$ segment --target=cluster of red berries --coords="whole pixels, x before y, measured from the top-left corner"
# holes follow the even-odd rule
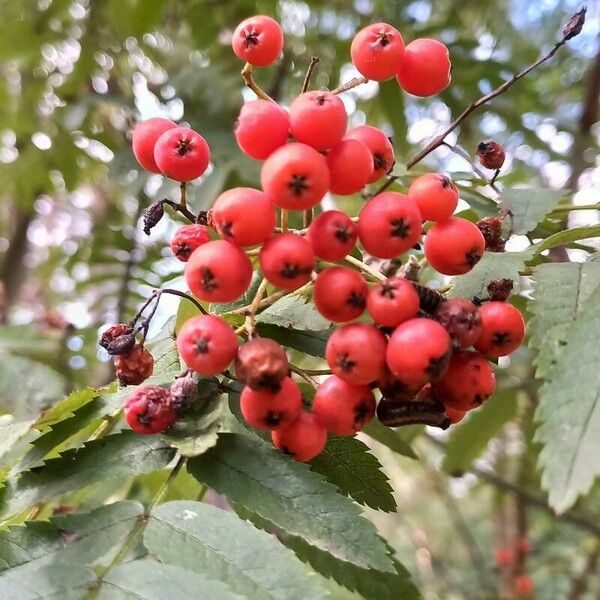
[[[447,176],[430,173],[414,179],[406,194],[383,190],[367,201],[356,220],[337,210],[322,211],[304,231],[276,230],[277,209],[305,211],[317,206],[327,192],[349,196],[387,175],[394,165],[394,149],[383,131],[366,125],[347,131],[347,114],[340,98],[330,91],[306,91],[286,108],[263,98],[243,105],[234,132],[239,146],[246,155],[262,161],[261,189],[235,188],[221,193],[206,217],[206,225],[197,223],[180,227],[170,244],[174,255],[185,264],[185,278],[190,291],[203,302],[220,303],[236,301],[248,290],[254,270],[246,249],[259,246],[258,263],[263,276],[272,286],[291,291],[312,283],[314,305],[322,316],[341,325],[328,339],[325,358],[333,374],[318,387],[309,411],[293,378],[284,348],[272,340],[256,337],[239,346],[237,334],[223,318],[207,313],[188,320],[177,335],[178,352],[189,369],[201,375],[218,375],[236,360],[236,378],[245,385],[240,400],[242,416],[251,426],[272,431],[273,444],[303,461],[315,457],[325,446],[327,433],[343,436],[356,434],[376,414],[389,426],[401,425],[407,402],[442,416],[441,426],[460,420],[467,410],[478,406],[495,391],[495,376],[486,357],[501,357],[513,351],[524,338],[524,321],[518,310],[506,302],[510,289],[495,284],[486,303],[478,305],[466,299],[447,300],[439,294],[396,275],[371,285],[357,269],[327,263],[344,261],[359,241],[367,253],[382,260],[399,257],[421,241],[424,222],[430,221],[422,247],[431,266],[444,275],[461,275],[472,269],[486,250],[486,240],[477,224],[452,216],[458,202],[458,189]],[[403,89],[420,96],[442,91],[450,83],[450,63],[446,47],[434,40],[418,39],[405,47],[401,34],[391,26],[379,23],[362,29],[352,41],[351,54],[356,68],[367,78],[380,81],[396,76]],[[132,150],[141,165],[184,183],[203,173],[211,155],[201,135],[164,120],[151,119],[135,127]],[[270,17],[256,16],[241,22],[233,36],[233,51],[251,66],[270,66],[280,55],[284,40],[280,26]],[[126,416],[134,429],[148,434],[172,425],[171,391],[150,385],[135,392],[126,403]],[[370,322],[352,323],[367,311]],[[373,389],[379,388],[383,396],[378,407]],[[125,383],[140,383],[139,378],[119,378]]]

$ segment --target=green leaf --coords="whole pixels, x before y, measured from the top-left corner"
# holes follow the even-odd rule
[[[188,469],[194,476],[231,500],[241,504],[294,536],[301,536],[310,544],[327,551],[339,558],[365,568],[373,567],[387,572],[393,568],[385,547],[378,538],[373,525],[361,517],[357,506],[336,492],[335,488],[307,467],[274,450],[267,443],[238,434],[222,434],[216,447],[200,457],[192,459],[188,464]]]
[[[42,429],[51,426],[56,423],[74,415],[75,411],[79,409],[92,400],[109,391],[109,388],[93,388],[89,387],[74,392],[47,410],[39,417],[35,423],[35,428]]]
[[[254,527],[234,514],[204,503],[181,501],[161,505],[152,513],[144,535],[144,543],[148,550],[162,562],[178,565],[212,579],[226,582],[233,591],[256,600],[270,599],[289,600],[305,598],[318,599],[327,596],[314,575],[288,550],[273,536]]]
[[[394,452],[407,457],[415,459],[418,458],[416,454],[408,442],[400,436],[398,432],[382,424],[379,420],[375,418],[363,429],[363,433],[380,443],[384,445]]]
[[[13,454],[18,443],[20,446],[27,443],[27,439],[34,421],[29,421],[13,422],[11,415],[2,415],[0,418],[0,466],[5,466],[10,462],[6,460],[6,454]],[[19,444],[25,439],[23,443]]]
[[[545,384],[540,392],[540,403],[536,412],[536,419],[540,423],[534,439],[544,444],[539,456],[539,465],[542,471],[542,485],[549,493],[549,503],[558,512],[563,512],[573,505],[577,497],[590,489],[596,476],[600,473],[600,463],[597,459],[597,449],[600,432],[600,345],[597,341],[600,337],[600,286],[598,286],[588,299],[570,329],[557,366],[550,382]]]
[[[318,331],[302,331],[290,329],[268,324],[259,323],[257,329],[260,335],[271,338],[283,345],[283,346],[292,348],[315,357],[324,357],[326,344],[329,337],[334,330],[329,329]]]
[[[321,331],[326,329],[331,326],[331,322],[319,314],[313,303],[304,298],[293,294],[289,294],[268,307],[257,316],[256,321],[259,323],[265,323],[275,325],[286,328],[291,328],[297,331]]]
[[[361,441],[352,437],[329,438],[325,451],[310,462],[310,469],[325,476],[328,481],[337,487],[340,492],[349,496],[357,502],[377,510],[394,512],[397,508],[392,492],[392,488],[377,458],[369,452],[369,448]]]
[[[553,209],[565,196],[564,191],[553,190],[548,188],[543,189],[537,188],[510,188],[503,191],[501,198],[503,208],[510,210],[513,216],[513,231],[517,234],[525,234],[533,230],[544,219],[545,215]]]
[[[551,235],[535,246],[536,255],[545,251],[558,246],[567,245],[578,240],[594,238],[600,236],[600,226],[588,226],[564,230]]]
[[[501,431],[504,425],[516,417],[518,406],[517,394],[515,390],[504,390],[497,393],[476,410],[470,412],[467,418],[453,427],[448,438],[444,460],[442,466],[444,470],[453,475],[459,475],[467,471],[485,449],[491,439]]]
[[[175,341],[175,336],[176,316],[169,319],[160,332],[147,343],[148,350],[152,353],[154,360],[154,365],[153,376],[175,373],[181,371],[181,365]]]

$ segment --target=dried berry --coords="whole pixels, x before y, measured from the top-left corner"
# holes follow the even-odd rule
[[[149,207],[146,210],[143,217],[143,223],[144,225],[143,230],[146,235],[150,235],[151,229],[156,226],[163,216],[164,212],[163,202],[160,201],[153,204]]]
[[[505,153],[501,144],[493,140],[487,140],[479,143],[477,150],[477,155],[481,164],[486,168],[496,170],[500,169],[504,163],[505,159]]]
[[[578,35],[582,30],[585,20],[586,12],[588,8],[584,6],[576,13],[571,16],[569,20],[565,25],[562,32],[564,40],[569,40]]]
[[[412,283],[419,298],[419,306],[420,310],[427,314],[433,315],[441,304],[446,300],[443,295],[435,290],[412,281]]]
[[[154,359],[148,350],[141,344],[136,344],[128,354],[120,355],[115,359],[115,365],[117,377],[122,385],[139,385],[144,381],[152,374],[154,365]]]
[[[125,417],[130,427],[139,434],[153,434],[161,432],[173,425],[177,418],[177,414],[172,405],[170,390],[156,385],[149,385],[136,390],[125,400],[124,409]]]
[[[124,324],[118,324],[111,327],[103,333],[99,341],[99,345],[103,347],[110,355],[117,355],[126,354],[131,351],[135,343],[135,338],[133,334],[133,329],[131,326]]]
[[[189,373],[175,379],[170,388],[173,408],[180,414],[190,407],[198,392],[198,386],[190,373]]]
[[[473,345],[477,340],[481,332],[482,326],[482,320],[477,306],[472,302],[465,299],[460,298],[456,299],[451,299],[441,304],[436,312],[435,316],[436,320],[442,324],[458,347],[463,348],[467,348]]]
[[[488,295],[490,301],[506,301],[510,295],[513,289],[514,282],[510,279],[497,279],[489,283],[487,287]]]
[[[119,324],[112,326],[102,333],[99,341],[99,345],[106,349],[107,349],[108,344],[115,340],[117,338],[122,335],[127,335],[133,333],[133,329],[130,325],[124,324]]]
[[[280,387],[281,381],[288,375],[289,365],[285,351],[278,343],[268,338],[255,338],[242,345],[238,351],[236,361],[236,374],[239,381],[256,391],[265,390],[276,392]]]
[[[485,249],[492,252],[504,252],[505,248],[505,241],[502,236],[502,221],[496,217],[486,217],[477,222],[476,224],[483,236],[485,241]]]

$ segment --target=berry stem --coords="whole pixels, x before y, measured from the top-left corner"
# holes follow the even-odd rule
[[[167,205],[177,212],[181,213],[190,223],[196,223],[198,218],[185,206],[181,204],[168,199],[163,199],[162,203]]]
[[[330,92],[334,94],[339,94],[352,89],[369,81],[366,77],[358,77],[352,79],[344,84],[340,85]]]
[[[388,175],[386,180],[374,193],[370,194],[370,198],[374,197],[378,195],[388,189],[391,185],[397,181],[401,177],[398,175]]]
[[[249,307],[245,320],[244,327],[250,339],[255,335],[255,321],[257,312],[261,301],[266,292],[268,284],[268,279],[263,278]]]
[[[256,83],[253,77],[253,69],[252,64],[246,63],[241,71],[241,75],[243,79],[246,86],[248,87],[260,98],[268,101],[275,102],[260,86]]]
[[[281,229],[284,234],[288,231],[289,218],[289,214],[287,210],[285,209],[281,209]]]
[[[312,208],[308,209],[306,209],[303,214],[303,227],[306,231],[312,222],[314,214],[314,212]]]
[[[180,207],[187,210],[187,183],[183,181],[180,185]]]
[[[199,311],[204,314],[209,314],[207,310],[191,295],[181,291],[169,288],[161,289],[161,293],[164,293],[173,295],[178,296],[187,300],[194,304]]]
[[[344,261],[357,267],[374,278],[378,280],[382,281],[386,280],[386,276],[380,272],[372,268],[363,262],[357,259],[350,255],[345,257]]]
[[[466,151],[458,145],[453,145],[445,141],[441,144],[446,146],[450,151],[464,159],[469,163],[473,172],[488,185],[497,193],[501,193],[495,184],[495,175],[492,180],[488,180],[484,173],[475,165]],[[496,172],[499,173],[499,170]]]
[[[311,57],[306,73],[301,91],[302,94],[307,91],[309,87],[311,78],[313,71],[316,66],[321,60],[317,57]]]
[[[315,390],[318,389],[319,385],[318,383],[311,375],[301,368],[290,364],[289,368],[291,372],[295,373],[310,384]]]

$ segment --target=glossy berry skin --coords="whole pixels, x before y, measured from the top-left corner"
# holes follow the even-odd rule
[[[367,182],[370,183],[377,181],[387,174],[393,167],[395,160],[394,150],[391,142],[384,132],[377,128],[368,125],[364,125],[355,128],[347,132],[345,139],[354,139],[362,142],[367,145],[373,157],[373,172]]]
[[[137,343],[129,353],[117,356],[114,363],[117,377],[122,385],[138,385],[144,382],[153,373],[154,361],[152,354],[141,344]]]
[[[256,391],[265,390],[275,392],[279,390],[283,379],[288,375],[289,365],[286,353],[282,346],[270,338],[255,337],[244,344],[238,349],[235,366],[237,380]]]
[[[441,303],[435,314],[436,320],[443,325],[457,346],[464,349],[471,347],[476,342],[480,335],[482,330],[482,318],[478,307],[472,302],[466,299],[456,298]]]
[[[438,323],[430,319],[422,318],[416,318],[406,321],[398,326],[390,338],[387,349],[386,358],[388,367],[395,376],[408,386],[416,390],[421,388],[427,383],[439,379],[447,368],[451,350],[451,340],[445,329]]]
[[[499,143],[493,140],[487,140],[479,143],[477,150],[477,155],[482,166],[491,169],[498,170],[503,166],[505,159],[505,152],[503,146]]]
[[[170,243],[170,247],[174,256],[183,262],[187,262],[193,251],[202,245],[211,241],[210,235],[206,226],[198,224],[191,224],[180,227],[175,234]]]
[[[283,233],[270,238],[261,249],[259,256],[259,263],[264,276],[271,283],[279,288],[291,290],[299,288],[310,280],[315,261],[314,253],[310,244],[305,238],[293,233]]]
[[[259,429],[275,430],[287,427],[299,416],[302,410],[302,399],[299,387],[291,378],[287,377],[282,380],[279,391],[270,391],[266,390],[256,391],[248,387],[243,388],[240,398],[240,407],[242,415],[248,424]]]
[[[202,245],[193,252],[185,267],[185,277],[188,287],[196,297],[202,300],[218,303],[234,301],[244,294],[249,286],[252,276],[252,266],[247,256],[236,246],[225,240],[215,240]]]
[[[210,149],[204,138],[198,133],[188,127],[177,127],[168,130],[159,137],[154,148],[154,158],[158,167],[163,174],[172,179],[181,182],[187,182],[195,179],[204,173],[210,163]]]
[[[177,124],[167,119],[161,118],[151,118],[136,125],[132,133],[132,148],[135,158],[142,167],[148,171],[155,173],[160,173],[161,171],[154,158],[154,148],[157,140],[165,131],[177,127]]]
[[[358,222],[358,231],[360,240],[365,249],[374,256],[381,258],[392,258],[402,254],[414,246],[421,236],[422,218],[416,203],[407,196],[396,192],[383,192],[370,200],[360,211]]]
[[[484,304],[479,310],[482,321],[482,327],[481,334],[474,345],[475,349],[487,356],[496,357],[505,356],[511,353],[521,345],[525,335],[525,323],[521,312],[509,303],[497,301],[493,301]]]
[[[306,144],[319,151],[323,151],[332,148],[342,140],[347,126],[347,115],[342,101],[337,95],[324,91],[310,91],[299,95],[290,106],[290,130],[292,135],[298,142]]]
[[[126,398],[124,405],[124,416],[131,429],[140,434],[154,434],[162,432],[175,423],[178,415],[172,405],[170,390],[153,384],[136,390]]]
[[[419,297],[414,287],[408,280],[398,277],[393,277],[379,283],[370,289],[367,298],[367,309],[372,318],[378,325],[386,327],[395,327],[408,320],[416,317],[419,310],[420,302]]]
[[[293,423],[286,428],[276,430],[271,433],[273,445],[278,449],[291,456],[296,460],[302,462],[306,462],[314,458],[322,452],[325,447],[327,440],[327,431],[323,425],[317,419],[314,414],[303,411]]]
[[[434,221],[441,221],[450,218],[456,208],[459,197],[458,189],[448,176],[440,174],[429,173],[419,177],[412,182],[407,195],[416,202],[422,215],[423,220]]]
[[[351,252],[355,246],[358,235],[356,224],[343,212],[336,210],[330,210],[322,213],[316,217],[310,225],[307,234],[307,238],[310,242],[316,256],[324,260],[333,261],[341,260]]]
[[[234,31],[232,39],[232,48],[238,58],[254,66],[265,67],[274,63],[280,55],[283,48],[284,40],[282,29],[278,23],[270,17],[262,15],[256,15],[242,21]]]
[[[384,367],[387,341],[383,333],[372,325],[361,323],[353,323],[341,327],[334,331],[327,342],[325,358],[334,374],[348,383],[356,385],[366,385],[379,379],[383,373]]]
[[[376,23],[368,26],[359,31],[353,39],[350,51],[353,64],[362,75],[368,79],[379,81],[384,81],[390,79],[398,72],[404,53],[404,42],[400,33],[393,27],[385,23]]]
[[[361,141],[349,139],[345,139],[336,144],[329,152],[326,159],[330,175],[330,191],[339,195],[350,195],[360,191],[364,188],[373,172],[373,157],[368,147]]]
[[[451,82],[451,64],[448,49],[444,44],[436,40],[425,38],[421,38],[413,41],[406,46],[403,58],[397,76],[398,83],[405,91],[413,95],[425,97],[434,95],[444,90]]]
[[[312,410],[316,417],[326,428],[329,433],[341,436],[351,436],[360,431],[375,416],[376,403],[373,393],[368,385],[352,385],[334,375],[332,375],[320,385],[314,397]]]
[[[271,236],[275,227],[276,217],[275,208],[270,198],[263,191],[245,187],[230,189],[222,193],[216,200],[210,213],[210,223],[224,239],[240,246],[251,246],[263,243]]]
[[[344,267],[329,267],[320,272],[315,281],[313,299],[315,306],[321,315],[334,322],[346,322],[356,319],[365,311],[368,287],[363,277],[355,270]]]
[[[433,395],[447,407],[458,410],[467,411],[479,406],[494,393],[496,385],[494,373],[488,361],[480,354],[476,352],[457,350],[453,354],[447,369],[443,377],[433,384]]]
[[[243,152],[250,157],[259,160],[265,160],[278,148],[286,144],[289,134],[289,117],[287,111],[276,103],[262,99],[254,100],[243,105],[235,125],[234,132],[238,145]]]
[[[459,410],[451,407],[445,407],[445,413],[450,420],[453,425],[463,420],[468,411]]]
[[[281,147],[268,157],[263,164],[261,171],[261,187],[278,207],[290,210],[304,210],[312,207],[319,203],[329,188],[330,179],[326,159],[318,152],[306,144],[292,143]]]
[[[177,335],[177,348],[180,355],[187,366],[194,371],[203,375],[214,375],[220,373],[234,360],[238,347],[237,337],[229,324],[219,317],[212,315],[200,315],[186,321]]]
[[[440,273],[447,275],[460,275],[469,272],[482,257],[485,249],[485,240],[476,225],[462,218],[453,217],[447,220],[436,223],[427,233],[424,243],[424,253],[431,266]]]

